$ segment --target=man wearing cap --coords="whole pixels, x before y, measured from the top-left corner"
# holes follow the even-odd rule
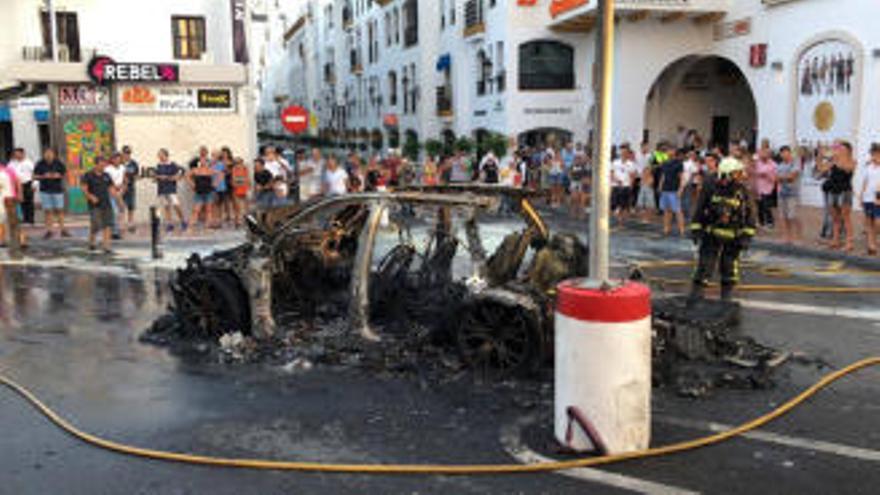
[[[707,181],[702,190],[695,208],[690,228],[694,242],[699,245],[699,258],[695,272],[689,302],[693,304],[702,299],[705,287],[718,265],[721,273],[721,300],[728,301],[732,298],[733,287],[739,282],[740,276],[739,258],[741,253],[746,250],[755,234],[756,218],[752,198],[745,182],[746,176],[742,162],[734,158],[726,158],[719,164],[717,181]]]

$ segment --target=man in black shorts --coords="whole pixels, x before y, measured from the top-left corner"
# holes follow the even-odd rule
[[[136,206],[136,183],[140,173],[139,164],[132,158],[132,149],[128,146],[123,146],[122,151],[122,163],[124,168],[125,178],[123,194],[123,200],[125,204],[127,212],[127,222],[129,233],[136,233],[136,228],[134,221],[134,214]]]
[[[104,157],[97,157],[95,167],[82,177],[83,191],[88,201],[90,214],[89,250],[95,250],[96,233],[101,232],[103,252],[107,254],[111,253],[111,231],[114,221],[114,216],[110,198],[117,193],[111,177],[104,171],[109,161]]]

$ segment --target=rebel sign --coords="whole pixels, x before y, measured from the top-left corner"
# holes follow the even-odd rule
[[[303,133],[308,129],[309,121],[309,112],[302,107],[296,106],[291,106],[284,109],[281,114],[281,121],[283,126],[290,132],[296,134]]]

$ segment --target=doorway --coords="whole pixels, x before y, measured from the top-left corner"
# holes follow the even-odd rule
[[[724,57],[695,55],[682,58],[668,65],[656,79],[646,98],[644,128],[653,142],[667,141],[678,146],[689,144],[683,142],[683,136],[697,134],[701,147],[716,144],[726,147],[733,141],[749,140],[757,127],[757,108],[752,90],[744,74],[735,63]]]

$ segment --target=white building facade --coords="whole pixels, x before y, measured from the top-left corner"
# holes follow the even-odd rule
[[[291,100],[317,114],[319,123],[313,132],[333,138],[329,141],[379,148],[397,145],[408,133],[420,140],[458,136],[478,137],[484,131],[498,132],[518,142],[533,144],[567,140],[590,142],[593,130],[596,0],[307,0],[302,25],[290,37],[286,56],[270,69],[287,74]],[[677,141],[683,128],[696,130],[705,142],[724,145],[743,140],[754,146],[766,139],[775,147],[787,144],[800,148],[805,170],[813,167],[811,156],[817,145],[846,138],[863,160],[872,141],[880,141],[880,32],[872,26],[880,6],[875,0],[619,0],[616,28],[616,56],[613,139],[617,143]],[[818,204],[818,183],[806,173],[804,200]],[[336,69],[323,78],[323,64]],[[331,16],[334,29],[325,28]]]
[[[238,155],[252,157],[256,148],[255,103],[250,90],[248,35],[251,23],[248,0],[154,0],[147,4],[109,0],[54,0],[57,54],[53,54],[52,27],[47,1],[39,0],[6,0],[0,4],[0,16],[8,21],[1,37],[0,60],[4,105],[21,118],[13,122],[13,146],[25,148],[35,160],[42,146],[51,144],[68,165],[71,190],[77,188],[79,175],[93,167],[95,158],[127,145],[134,148],[136,160],[148,167],[155,165],[158,148],[167,148],[178,163],[187,163],[201,145],[212,149],[227,145]]]
[[[450,139],[457,136],[477,137],[486,132],[502,133],[514,140],[574,139],[584,141],[588,136],[586,113],[588,87],[586,47],[577,41],[584,36],[550,30],[550,1],[525,2],[510,0],[307,0],[293,14],[287,31],[273,42],[285,47],[286,55],[270,62],[265,81],[275,81],[276,94],[262,99],[260,113],[277,117],[260,125],[266,134],[283,135],[277,115],[288,104],[303,106],[317,117],[311,132],[333,142],[378,149],[400,146],[405,140]],[[531,55],[541,69],[553,69],[560,58],[565,61],[559,74],[532,69],[521,82],[518,76],[520,47]],[[282,78],[287,79],[287,93],[283,93]]]
[[[860,161],[865,162],[871,142],[880,141],[880,35],[872,21],[880,12],[880,4],[872,0],[620,0],[617,26],[613,137],[616,142],[677,140],[680,127],[697,130],[708,143],[723,144],[744,140],[755,146],[765,139],[774,147],[789,145],[797,149],[804,168],[802,202],[821,205],[820,182],[812,178],[813,155],[818,145],[841,139],[851,142]],[[553,2],[551,28],[584,33],[590,65],[594,64],[595,0],[564,0]],[[593,95],[586,95],[592,107]]]

